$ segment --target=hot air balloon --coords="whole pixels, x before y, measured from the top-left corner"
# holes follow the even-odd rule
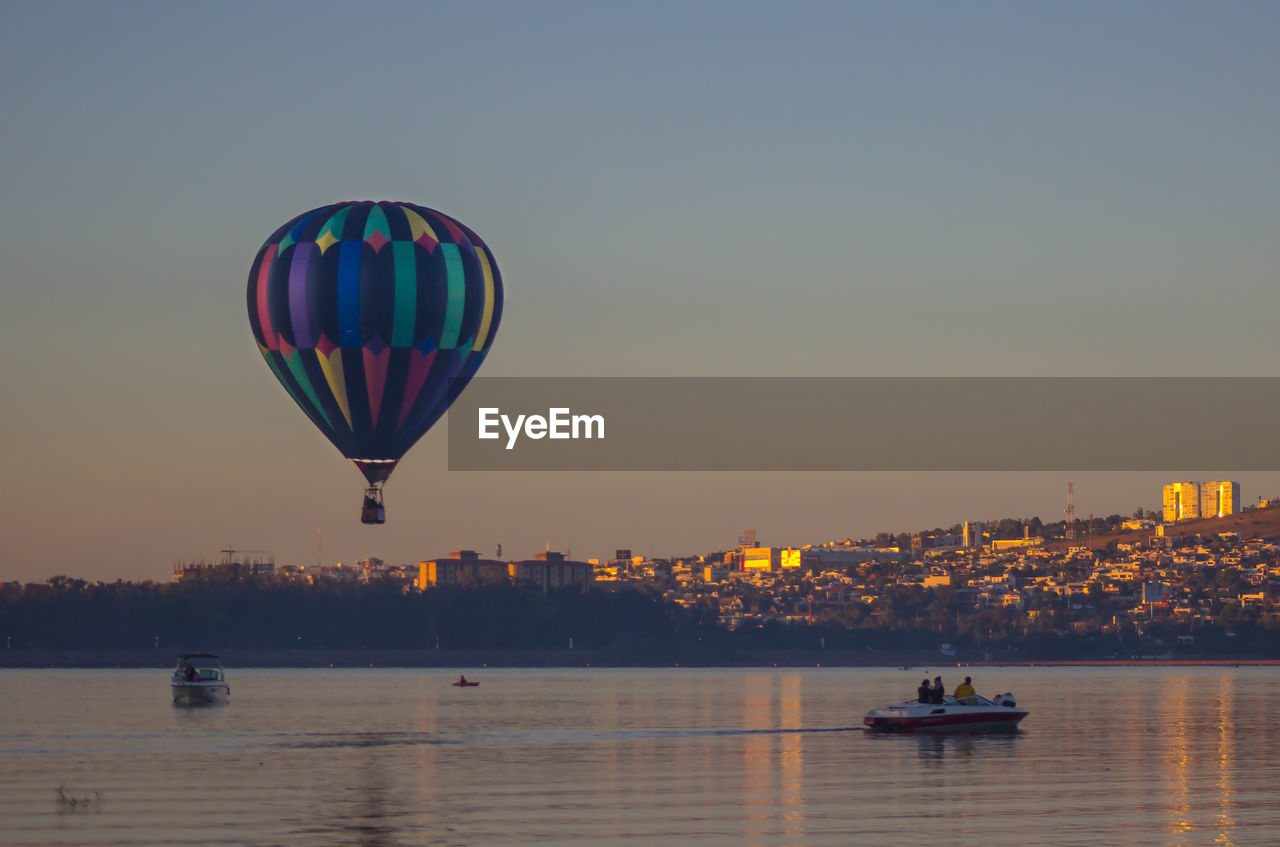
[[[407,202],[341,202],[304,212],[277,229],[260,248],[249,273],[247,299],[250,324],[261,353],[275,375],[315,426],[364,473],[367,484],[361,516],[364,524],[385,522],[381,488],[408,449],[442,416],[483,362],[499,326],[504,301],[501,277],[492,252],[474,232],[448,215]]]

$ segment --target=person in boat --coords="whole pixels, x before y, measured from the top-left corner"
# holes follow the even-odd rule
[[[192,682],[198,680],[198,673],[192,664],[186,664],[184,667],[183,674],[187,682]]]
[[[468,685],[465,675],[460,675],[460,677],[459,684],[463,686]]]
[[[926,677],[918,688],[917,694],[918,703],[925,704],[932,702],[932,690],[929,681]]]
[[[957,699],[961,699],[972,696],[976,696],[976,690],[971,683],[971,678],[966,676],[963,683],[959,684],[956,688],[953,695]]]
[[[945,688],[942,682],[941,676],[936,676],[931,691],[931,696],[930,701],[934,704],[941,704],[944,702]]]

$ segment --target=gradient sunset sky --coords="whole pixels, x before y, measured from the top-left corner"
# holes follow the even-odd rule
[[[655,556],[728,548],[749,527],[767,544],[795,544],[1008,516],[1061,518],[1068,478],[1081,516],[1156,507],[1164,480],[1217,477],[1213,468],[1138,474],[449,473],[443,422],[410,452],[387,486],[388,525],[368,528],[357,522],[362,477],[308,422],[262,362],[247,325],[244,289],[253,255],[273,230],[301,211],[345,199],[406,200],[444,211],[476,230],[495,251],[506,285],[506,314],[481,376],[1275,375],[1280,265],[1280,4],[1156,2],[137,3],[8,3],[0,14],[1,95],[0,332],[4,487],[0,497],[0,580],[167,578],[175,560],[217,559],[220,547],[270,550],[278,564],[379,558],[405,564],[465,547],[523,558],[549,545],[587,559],[624,547]],[[1245,502],[1280,493],[1280,474],[1240,474]]]

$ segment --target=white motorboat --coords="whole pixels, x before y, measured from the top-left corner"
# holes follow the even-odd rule
[[[1027,710],[1018,708],[1012,694],[1000,694],[993,701],[976,694],[959,699],[945,694],[942,703],[922,703],[917,699],[870,710],[863,718],[866,729],[885,732],[981,732],[1016,731],[1019,722],[1029,714]]]
[[[209,703],[222,703],[228,701],[230,691],[220,659],[217,655],[205,653],[190,653],[180,655],[170,683],[174,704],[195,705]]]

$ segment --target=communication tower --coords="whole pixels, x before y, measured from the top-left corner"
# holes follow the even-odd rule
[[[1065,512],[1065,536],[1069,541],[1075,538],[1075,529],[1074,525],[1075,517],[1073,486],[1073,482],[1068,482],[1067,491],[1067,496]]]

